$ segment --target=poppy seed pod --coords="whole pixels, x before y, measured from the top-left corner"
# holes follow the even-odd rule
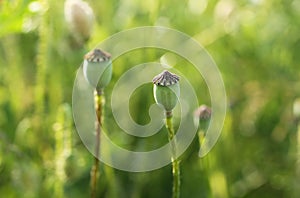
[[[171,73],[166,70],[161,73],[153,78],[152,82],[154,83],[154,87],[153,92],[154,90],[154,96],[156,103],[163,106],[166,111],[172,111],[176,105],[178,101],[179,96],[180,96],[179,77],[176,75]]]
[[[200,129],[204,130],[205,134],[207,130],[210,123],[211,115],[212,117],[212,112],[211,108],[204,104],[200,106],[194,111],[194,122],[197,127],[200,123]]]
[[[108,85],[111,79],[112,75],[112,65],[111,56],[110,54],[99,49],[94,49],[94,50],[88,53],[84,56],[83,71],[85,79],[89,82],[90,85],[98,89],[102,89]]]

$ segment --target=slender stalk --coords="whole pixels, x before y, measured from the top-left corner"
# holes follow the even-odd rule
[[[294,183],[299,184],[300,180],[300,123],[298,120],[297,133],[297,147],[296,147],[297,149],[296,154],[297,152],[296,165],[296,182]],[[298,195],[299,195],[300,191],[300,189],[297,187],[295,189],[295,195]],[[297,186],[299,185],[295,185]],[[298,196],[294,196],[296,197]]]
[[[39,118],[44,113],[46,89],[47,79],[48,81],[47,76],[49,68],[49,62],[50,56],[49,58],[50,43],[52,39],[51,35],[52,35],[50,30],[51,28],[49,21],[49,12],[52,10],[50,9],[46,12],[45,12],[41,20],[41,23],[39,27],[39,44],[38,48],[37,65],[37,73],[36,77],[35,94],[35,104],[36,114],[37,114]],[[48,6],[49,2],[48,0],[45,0],[41,1],[43,6]],[[37,123],[43,122],[43,119],[37,121]],[[43,126],[43,124],[40,125]]]
[[[166,111],[166,127],[168,131],[168,136],[170,143],[171,141],[171,145],[172,159],[171,157],[172,162],[172,166],[173,182],[172,197],[175,198],[179,198],[180,196],[180,161],[177,159],[176,146],[177,148],[176,143],[175,134],[173,126],[172,113],[172,111]],[[174,141],[171,140],[175,139],[174,140]]]
[[[94,164],[91,170],[91,196],[92,198],[96,198],[97,186],[97,180],[99,173],[99,159],[98,159],[100,151],[100,139],[101,133],[103,109],[105,101],[104,98],[103,90],[101,89],[96,89],[95,94],[95,107],[97,118],[97,120],[95,124],[96,126],[96,138],[95,149]]]
[[[64,194],[64,185],[66,181],[66,173],[65,169],[66,163],[67,158],[71,155],[72,151],[71,135],[72,127],[72,119],[70,106],[68,104],[64,104],[59,107],[56,122],[53,128],[54,128],[55,140],[55,156],[54,160],[55,166],[55,172],[56,178],[54,182],[54,189],[53,193],[54,197],[58,198],[62,198],[65,197]]]

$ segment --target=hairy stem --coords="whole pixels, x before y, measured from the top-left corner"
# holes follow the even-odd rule
[[[180,196],[180,162],[177,158],[176,147],[176,142],[174,128],[173,129],[172,111],[167,111],[166,114],[166,127],[168,130],[168,136],[170,143],[171,141],[172,160],[172,165],[173,183],[173,187],[172,191],[173,193],[172,197],[175,198],[179,198]]]
[[[102,119],[104,103],[104,97],[103,90],[98,90],[98,88],[95,92],[95,107],[97,118],[96,125],[96,138],[95,149],[94,164],[91,170],[91,196],[92,198],[96,198],[96,194],[97,190],[96,185],[97,187],[97,181],[99,169],[99,159],[98,159],[100,151],[100,140],[102,123]]]
[[[296,150],[298,158],[296,162],[296,183],[299,183],[300,181],[300,157],[299,159],[300,155],[300,123],[298,120],[297,133],[297,152]],[[296,195],[299,195],[300,191],[300,189],[296,187],[295,189],[295,197],[297,197]]]

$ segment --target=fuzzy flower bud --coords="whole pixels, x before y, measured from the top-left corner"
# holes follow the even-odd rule
[[[152,82],[154,83],[154,96],[156,103],[163,106],[166,111],[172,111],[176,105],[178,101],[179,96],[180,96],[179,77],[176,75],[171,73],[166,70],[161,73],[153,78]]]
[[[108,85],[112,77],[112,65],[111,56],[110,54],[99,49],[95,49],[88,53],[84,56],[83,71],[85,79],[89,82],[90,85],[98,89],[102,89]]]
[[[293,112],[294,116],[298,121],[300,118],[300,98],[298,98],[294,101],[293,106]]]
[[[85,2],[81,0],[66,0],[64,7],[64,12],[66,21],[69,28],[71,32],[75,39],[79,42],[83,42],[89,39],[89,38],[91,34],[94,22],[94,15],[93,11],[89,5]]]

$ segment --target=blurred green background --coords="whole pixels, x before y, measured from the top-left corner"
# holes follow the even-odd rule
[[[71,107],[73,82],[84,55],[104,39],[117,32],[133,27],[156,25],[173,28],[188,34],[202,44],[212,56],[222,73],[227,93],[228,109],[224,127],[220,139],[208,156],[202,159],[197,156],[199,146],[197,137],[182,157],[182,178],[181,194],[183,198],[205,197],[219,198],[242,197],[249,198],[300,197],[300,139],[297,130],[298,119],[293,114],[293,104],[296,98],[300,96],[300,64],[300,0],[193,0],[127,1],[111,0],[87,1],[94,12],[94,18],[74,8],[76,14],[66,15],[74,21],[66,21],[65,12],[73,11],[70,3],[66,8],[63,1],[45,0],[36,1],[24,0],[1,0],[0,5],[0,197],[89,197],[89,172],[93,161],[92,156],[82,144],[74,126]],[[147,173],[131,173],[102,166],[98,192],[99,197],[149,198],[156,197],[171,197],[172,182],[171,165]],[[112,139],[124,147],[134,150],[143,150],[158,147],[167,142],[167,135],[163,132],[148,139],[130,137],[122,132],[115,123],[107,103],[105,123]],[[122,74],[134,65],[151,61],[159,62],[167,52],[162,50],[144,49],[130,52],[114,61],[114,72],[112,81],[106,90],[106,100],[109,101],[111,91],[115,83]],[[136,90],[131,101],[130,112],[137,123],[144,124],[149,122],[148,107],[154,103],[151,84],[147,84]],[[184,70],[179,65],[190,64],[178,56],[173,66],[188,77],[198,94],[199,104],[210,103],[209,93],[203,80],[194,77],[192,68]],[[94,29],[89,29],[92,23]]]

